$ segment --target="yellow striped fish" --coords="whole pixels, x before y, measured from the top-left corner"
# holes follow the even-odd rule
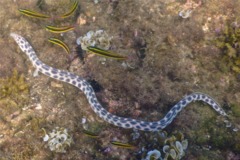
[[[83,130],[83,133],[88,136],[92,138],[99,138],[99,135],[96,134],[86,130]]]
[[[70,54],[70,50],[68,46],[62,41],[60,39],[54,38],[49,38],[48,41],[54,44],[56,44],[60,46],[69,54]]]
[[[111,141],[110,143],[115,146],[123,148],[132,149],[136,149],[137,147],[127,143],[124,143],[116,141]]]
[[[65,18],[71,16],[71,14],[73,14],[76,10],[77,9],[79,4],[78,0],[75,0],[69,12],[66,13],[60,16],[60,18]]]
[[[92,52],[98,55],[110,58],[121,60],[125,60],[128,58],[125,56],[123,56],[109,51],[105,50],[92,46],[88,46],[87,49]]]
[[[47,19],[52,18],[50,16],[43,14],[33,11],[25,9],[18,9],[21,14],[31,17],[36,18],[43,19]]]
[[[54,33],[62,33],[70,31],[74,29],[76,27],[72,26],[68,26],[60,27],[56,27],[48,25],[44,27],[46,28],[46,30],[51,32]]]

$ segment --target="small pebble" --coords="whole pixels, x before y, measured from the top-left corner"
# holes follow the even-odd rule
[[[233,130],[234,132],[238,132],[240,130],[238,128],[234,128]]]
[[[190,17],[192,10],[188,9],[189,10],[183,10],[179,12],[179,16],[185,19]]]
[[[35,77],[39,76],[39,72],[38,69],[35,69],[33,73],[33,77]]]
[[[53,81],[51,81],[51,86],[57,88],[62,88],[63,86],[63,84],[57,83]]]
[[[82,124],[85,124],[86,122],[87,121],[85,117],[83,118],[82,119]]]
[[[37,104],[37,107],[34,108],[37,110],[41,110],[42,108],[41,104]]]

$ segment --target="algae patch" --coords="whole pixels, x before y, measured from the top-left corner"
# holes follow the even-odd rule
[[[239,117],[240,117],[240,106],[236,104],[231,104],[230,107],[231,105],[231,109],[232,111],[234,116]]]
[[[221,48],[224,54],[219,66],[222,71],[224,72],[228,72],[231,70],[238,74],[240,73],[240,26],[236,23],[238,22],[234,22],[232,23],[228,23],[222,31],[215,40],[214,44],[215,43],[217,47]]]
[[[26,82],[23,74],[19,75],[18,71],[15,68],[11,77],[4,78],[0,78],[0,109],[2,116],[5,116],[13,113],[19,109],[23,108],[23,106],[27,104],[29,100],[29,86]]]
[[[216,148],[222,149],[223,150],[226,148],[230,149],[230,148],[239,152],[239,150],[236,150],[238,143],[234,143],[237,142],[237,137],[235,132],[229,132],[228,129],[229,128],[223,127],[223,124],[219,126],[214,125],[215,122],[216,124],[216,119],[213,118],[203,122],[203,123],[199,125],[202,126],[201,129],[194,131],[194,135],[192,139],[195,143],[200,145],[203,146],[210,146]]]

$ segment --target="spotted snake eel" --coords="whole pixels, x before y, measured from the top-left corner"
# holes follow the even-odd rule
[[[22,51],[25,52],[35,68],[40,72],[47,76],[61,81],[66,82],[80,89],[85,94],[88,101],[91,107],[96,114],[107,122],[119,127],[127,128],[131,128],[139,130],[148,131],[157,131],[163,129],[169,125],[180,111],[184,108],[190,103],[196,101],[202,101],[206,103],[212,107],[215,111],[224,116],[228,116],[225,112],[214,99],[207,95],[202,93],[193,93],[185,97],[172,107],[168,112],[162,119],[158,121],[152,122],[143,121],[129,118],[120,117],[112,114],[102,107],[97,98],[93,89],[89,83],[84,79],[72,73],[54,68],[49,66],[45,64],[37,57],[36,53],[32,47],[25,38],[15,33],[11,33],[11,37],[16,41]]]

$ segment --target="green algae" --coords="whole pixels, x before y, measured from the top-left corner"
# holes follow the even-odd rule
[[[240,132],[237,132],[235,137],[237,138],[235,138],[236,144],[234,146],[233,150],[234,148],[234,152],[235,151],[238,153],[240,153],[240,142],[239,144],[240,140]]]
[[[89,131],[93,132],[94,133],[99,133],[103,130],[106,129],[107,126],[103,124],[94,122],[95,123],[89,122],[88,125]]]
[[[237,117],[240,117],[240,106],[236,104],[232,104],[230,105],[233,115]]]
[[[29,121],[30,126],[29,124],[26,128],[30,131],[36,134],[40,134],[38,133],[42,134],[43,132],[44,123],[45,125],[47,122],[45,117],[29,116],[25,119],[24,118],[25,123],[28,123]]]
[[[23,74],[19,75],[18,71],[15,69],[14,69],[11,77],[4,78],[0,78],[0,106],[3,116],[6,115],[10,114],[22,108],[28,103],[29,99],[29,86],[25,81],[24,75]]]
[[[214,41],[215,45],[221,49],[223,53],[223,55],[222,60],[221,60],[219,65],[220,69],[224,72],[229,72],[230,70],[238,74],[240,73],[240,54],[238,54],[240,51],[240,28],[236,25],[233,24],[235,23],[229,23],[228,21],[228,23],[220,34]]]
[[[232,148],[233,150],[240,151],[238,147],[237,138],[239,137],[235,136],[236,133],[232,131],[229,131],[229,129],[225,127],[222,126],[226,124],[224,124],[219,126],[216,126],[216,119],[214,118],[210,119],[209,119],[201,124],[198,125],[202,126],[201,129],[194,131],[192,139],[195,143],[200,145],[203,146],[210,146],[214,148],[218,148],[223,150]]]

